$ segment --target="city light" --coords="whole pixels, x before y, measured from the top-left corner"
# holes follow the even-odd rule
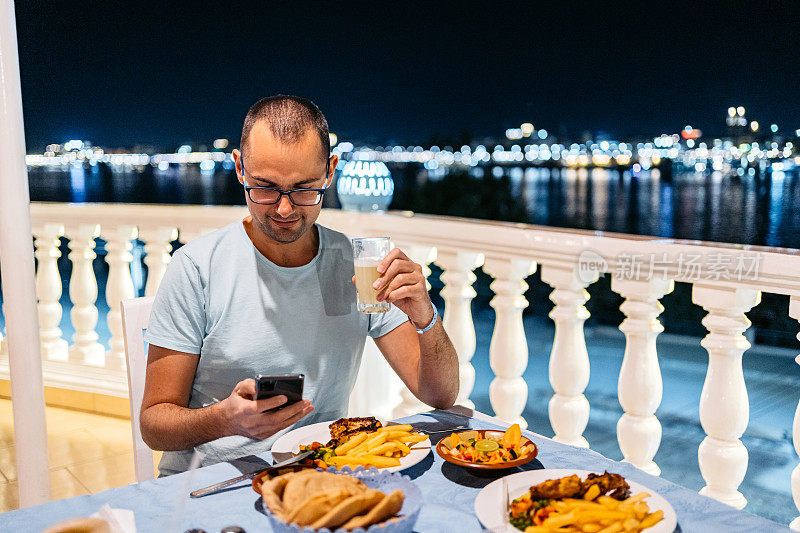
[[[333,147],[337,145],[338,139],[337,135],[334,133],[329,133],[329,138],[330,146]]]
[[[772,124],[770,127],[771,131],[774,133],[776,133],[778,130],[778,125],[776,124]]]
[[[759,127],[759,123],[757,121],[753,121],[750,123],[750,127],[753,132],[754,132],[758,131]]]
[[[728,110],[728,116],[732,118],[733,117],[736,115],[736,108],[734,107],[729,107]]]
[[[547,138],[548,134],[547,130],[545,129],[540,129],[538,132],[538,137],[543,140]]]
[[[521,132],[524,137],[530,137],[534,130],[534,128],[533,124],[529,123],[523,123],[520,127]]]
[[[213,147],[216,149],[223,149],[227,148],[229,143],[228,139],[220,138],[219,139],[215,139],[213,142]]]
[[[744,116],[745,114],[745,108],[741,106],[740,105],[737,109],[737,114],[740,116]]]

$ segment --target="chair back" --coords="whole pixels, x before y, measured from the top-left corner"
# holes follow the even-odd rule
[[[142,439],[140,427],[140,413],[143,397],[145,382],[147,359],[144,340],[144,331],[146,330],[154,298],[151,296],[125,300],[121,301],[121,309],[127,368],[134,455],[135,474],[137,482],[149,480],[154,478],[154,469],[153,452]]]

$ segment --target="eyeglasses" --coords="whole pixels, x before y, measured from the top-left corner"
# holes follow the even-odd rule
[[[296,206],[312,206],[320,203],[327,188],[316,189],[312,188],[305,188],[286,190],[282,190],[272,187],[250,186],[245,184],[244,187],[247,195],[251,202],[262,205],[273,205],[280,202],[284,195],[288,196],[291,203]],[[326,169],[325,176],[327,180],[330,169],[330,158],[326,163]],[[243,163],[243,159],[240,155],[240,163],[243,177],[245,170]]]

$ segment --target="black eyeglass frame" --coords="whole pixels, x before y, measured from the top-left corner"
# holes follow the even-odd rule
[[[244,188],[248,198],[252,202],[259,205],[274,205],[279,203],[284,195],[288,197],[290,202],[294,205],[300,207],[307,207],[317,205],[321,202],[324,194],[329,188],[303,188],[287,190],[283,190],[272,187],[260,186],[249,186],[243,183]],[[251,192],[253,189],[274,191],[278,193],[277,199],[273,202],[260,202],[253,199]],[[313,203],[297,203],[293,197],[293,193],[298,192],[306,192],[313,191],[317,193],[316,201]],[[325,180],[329,180],[330,168],[330,156],[326,162]],[[243,162],[243,155],[240,154],[240,159],[239,161],[242,173],[242,177],[245,178],[245,168]]]

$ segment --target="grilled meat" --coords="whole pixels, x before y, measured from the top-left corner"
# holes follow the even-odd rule
[[[630,495],[630,487],[624,477],[618,474],[605,472],[601,475],[590,473],[583,482],[583,494],[593,485],[598,485],[600,490],[600,495],[607,495],[618,500],[624,500]]]
[[[546,500],[577,497],[582,494],[582,483],[580,479],[576,474],[571,476],[545,481],[529,488],[532,500]]]
[[[329,425],[331,440],[326,446],[333,447],[341,445],[355,435],[362,432],[373,432],[383,426],[375,417],[357,417],[353,418],[342,418]]]
[[[624,500],[629,496],[630,492],[628,484],[623,476],[606,472],[602,475],[590,473],[584,482],[576,475],[546,481],[534,486],[530,487],[530,493],[533,500],[572,498],[581,498],[592,485],[598,485],[601,495],[606,495],[619,500]]]

